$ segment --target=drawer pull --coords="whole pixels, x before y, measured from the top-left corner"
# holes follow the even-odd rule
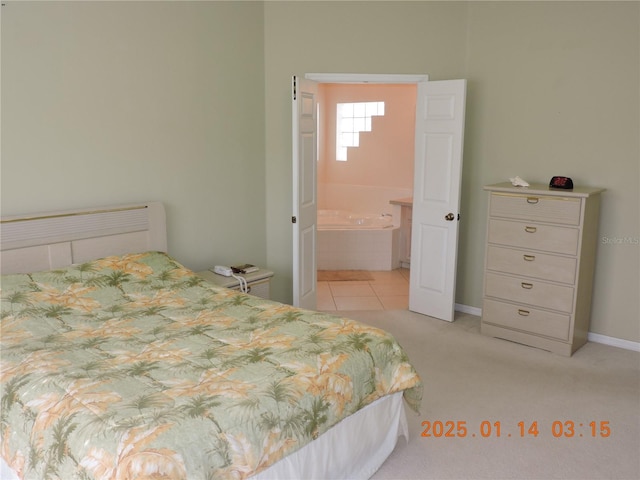
[[[530,315],[530,312],[526,310],[522,309],[518,309],[518,314],[525,317]]]
[[[539,198],[535,197],[527,197],[527,203],[532,204],[537,204],[539,202]]]
[[[528,233],[535,233],[537,231],[537,227],[529,226],[525,226],[525,231]]]
[[[535,260],[535,256],[534,255],[530,255],[524,254],[523,256],[524,260],[530,262]]]
[[[533,288],[533,284],[532,283],[522,282],[521,285],[522,288],[525,289],[531,289]]]

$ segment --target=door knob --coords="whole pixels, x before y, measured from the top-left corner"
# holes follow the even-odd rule
[[[449,221],[453,221],[455,219],[455,215],[454,214],[450,212],[445,217],[446,220]]]

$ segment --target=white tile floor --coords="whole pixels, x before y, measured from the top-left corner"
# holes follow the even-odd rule
[[[389,310],[408,309],[409,289],[409,270],[403,268],[390,271],[372,271],[373,280],[367,281],[319,281],[317,287],[317,309],[321,311],[374,310]]]

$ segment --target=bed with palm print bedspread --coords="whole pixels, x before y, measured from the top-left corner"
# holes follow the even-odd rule
[[[260,471],[317,437],[342,419],[383,396],[400,390],[411,407],[418,409],[422,390],[420,380],[400,346],[384,331],[335,316],[300,309],[209,284],[164,253],[150,252],[102,259],[53,271],[2,276],[2,377],[1,450],[3,459],[23,478],[108,479],[149,478],[245,478]]]

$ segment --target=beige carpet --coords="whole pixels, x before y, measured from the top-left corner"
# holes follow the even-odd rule
[[[317,281],[371,281],[375,279],[369,271],[361,270],[341,270],[337,271],[331,270],[319,270],[317,273]]]
[[[640,353],[589,342],[569,359],[533,348],[480,335],[478,317],[459,313],[452,324],[406,311],[351,311],[338,313],[387,330],[403,345],[425,384],[424,397],[420,415],[407,410],[410,435],[408,444],[402,437],[389,458],[372,478],[377,479],[606,479],[634,480],[640,478]],[[466,422],[467,435],[463,437],[421,437],[424,422]],[[574,435],[554,437],[553,422],[561,422],[563,427],[568,420],[575,422]],[[537,421],[539,434],[520,436],[519,421],[528,426]],[[483,421],[492,424],[493,435],[484,439],[479,430]],[[601,422],[608,422],[610,437],[599,436]],[[592,438],[589,423],[596,421],[598,436]],[[495,423],[500,422],[501,438],[495,436]]]

